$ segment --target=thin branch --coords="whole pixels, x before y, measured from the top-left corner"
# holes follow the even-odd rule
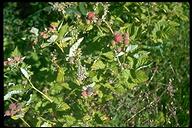
[[[129,121],[137,115],[143,111],[154,103],[159,101],[160,99],[166,91],[167,90],[164,90],[158,99],[157,101],[156,99],[149,104],[145,107],[140,110],[127,120],[128,121]]]
[[[146,85],[147,86],[150,84],[155,75],[157,71],[158,67],[156,67],[152,76],[149,81]]]
[[[21,117],[20,119],[29,127],[32,127],[24,120],[25,119]]]

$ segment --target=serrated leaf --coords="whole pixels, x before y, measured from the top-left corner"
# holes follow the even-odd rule
[[[138,84],[134,83],[128,83],[127,86],[129,89],[132,89]]]
[[[113,52],[111,51],[109,52],[108,52],[101,54],[111,60],[113,60],[114,56]]]
[[[124,22],[121,18],[117,17],[116,19],[121,22],[124,23]]]
[[[71,90],[71,88],[70,88],[68,83],[63,83],[60,85],[69,90]]]
[[[94,63],[93,63],[92,67],[91,65],[92,70],[104,69],[105,68],[105,64],[100,60],[99,60]]]
[[[21,54],[19,50],[18,51],[18,47],[17,46],[11,54],[12,57],[17,56],[21,56]]]
[[[64,35],[65,35],[68,30],[69,27],[67,23],[64,25],[63,25],[59,31],[59,34],[57,40],[62,40]]]
[[[104,99],[105,97],[105,101],[108,101],[113,99],[113,98],[112,94],[107,94],[109,95],[105,95]]]
[[[134,62],[133,58],[129,56],[127,56],[128,64],[130,68],[133,68]]]
[[[39,101],[35,106],[35,111],[39,110],[39,106],[40,108],[42,104],[42,101]]]
[[[139,27],[132,26],[134,30],[134,34],[130,37],[133,41],[137,35],[139,28]]]
[[[130,75],[130,70],[126,69],[122,71],[121,76],[121,77],[123,81],[127,81],[129,78],[131,74]]]
[[[31,56],[34,61],[38,61],[39,59],[38,54],[36,52],[32,52],[31,55]]]
[[[62,110],[66,110],[70,108],[70,107],[67,103],[63,102],[62,102],[60,106]]]
[[[135,74],[135,78],[134,78],[131,80],[135,83],[142,83],[148,80],[148,77],[144,71],[138,70],[140,71],[136,71]]]
[[[50,90],[51,90],[51,94],[54,95],[61,93],[62,88],[63,90],[63,86],[61,86],[61,85],[57,83],[58,84],[53,85]]]
[[[65,75],[63,68],[59,68],[58,71],[56,81],[60,83],[63,82],[64,82],[64,73]]]
[[[89,30],[93,29],[93,25],[89,25],[86,29],[86,31],[91,31]]]
[[[122,85],[118,85],[115,87],[115,91],[119,94],[124,94],[122,93],[126,92],[126,90]]]
[[[79,5],[79,9],[83,16],[84,14],[84,17],[87,13],[86,9],[85,8],[85,2],[80,2]]]
[[[174,21],[169,21],[170,26],[180,26],[180,24]]]
[[[77,120],[72,116],[67,115],[65,116],[64,117],[66,121],[68,126],[70,126]]]
[[[101,75],[98,80],[97,76],[96,74],[93,78],[92,76],[92,81],[94,82],[98,82],[102,80],[102,79]]]
[[[109,83],[105,83],[103,86],[109,89],[114,92],[115,92],[115,91],[114,87],[110,84]]]
[[[148,60],[148,56],[144,56],[139,58],[138,57],[137,63],[135,67],[136,67],[136,69],[146,64],[148,62],[147,58]]]

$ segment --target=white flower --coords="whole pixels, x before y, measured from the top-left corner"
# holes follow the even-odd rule
[[[21,68],[20,69],[21,71],[24,76],[28,79],[29,79],[29,75],[25,69]]]
[[[55,42],[58,36],[57,35],[53,35],[46,41],[51,43],[54,42]]]
[[[38,29],[34,27],[32,27],[30,31],[32,33],[36,35],[37,37],[38,35],[39,29]]]
[[[21,90],[16,90],[18,91],[13,91],[9,92],[4,96],[4,100],[8,100],[10,98],[12,98],[10,97],[14,94],[18,94],[22,92]]]
[[[72,46],[69,51],[69,57],[74,57],[75,56],[75,52],[79,46],[82,41],[83,41],[84,37],[83,37],[79,39],[78,39],[76,43],[72,45]]]

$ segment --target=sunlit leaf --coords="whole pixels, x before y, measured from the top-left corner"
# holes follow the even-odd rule
[[[105,68],[105,64],[100,60],[99,60],[94,63],[93,64],[91,67],[92,70],[104,69]]]

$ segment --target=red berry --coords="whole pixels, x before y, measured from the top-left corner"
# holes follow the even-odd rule
[[[92,20],[91,21],[94,19],[95,15],[95,13],[93,12],[88,12],[87,16],[88,20]]]
[[[118,33],[116,34],[115,35],[114,39],[116,43],[118,43],[122,41],[122,35]]]

